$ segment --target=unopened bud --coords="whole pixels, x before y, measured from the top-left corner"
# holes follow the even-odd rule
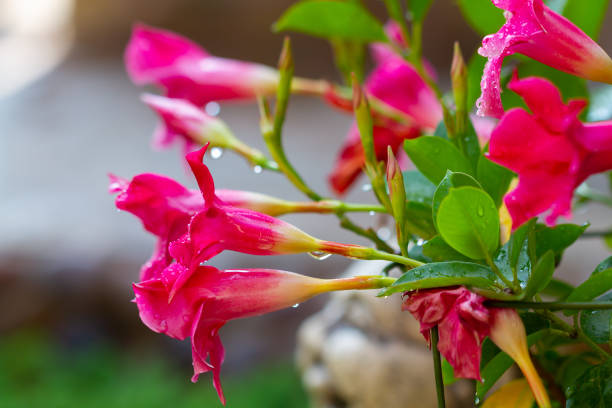
[[[551,405],[549,397],[540,377],[531,360],[528,348],[525,328],[521,319],[517,312],[513,309],[499,309],[495,308],[491,310],[491,328],[489,336],[494,343],[503,351],[507,353],[518,365],[528,382],[534,396],[540,408],[550,408]]]
[[[455,42],[453,59],[451,67],[451,78],[453,93],[456,109],[457,134],[461,135],[465,130],[467,118],[468,71],[458,42]]]

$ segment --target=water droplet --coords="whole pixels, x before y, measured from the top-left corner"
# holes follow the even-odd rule
[[[216,102],[212,101],[212,102],[207,103],[204,108],[206,113],[211,116],[215,116],[219,115],[221,109],[220,105]]]
[[[377,232],[377,236],[382,240],[385,241],[391,238],[391,231],[389,228],[385,227],[381,227]]]
[[[258,174],[262,173],[263,169],[260,165],[255,165],[253,168],[253,172],[256,174]]]
[[[372,189],[372,188],[371,184],[365,184],[361,187],[362,191],[371,191]]]
[[[422,239],[418,239],[416,243],[417,246],[422,246],[424,244],[424,240]]]
[[[375,211],[369,211],[369,215],[371,216],[375,216],[376,212],[375,214]]]
[[[479,206],[477,209],[477,214],[479,217],[483,217],[484,215],[484,210],[482,206]]]
[[[308,254],[315,259],[320,260],[324,260],[330,257],[331,255],[331,254],[326,252],[320,251],[311,251],[313,252],[309,252]]]
[[[222,149],[218,147],[213,147],[210,152],[210,155],[212,159],[219,159],[223,154],[223,149]]]
[[[301,305],[299,303],[295,303],[297,304],[292,305],[292,308],[297,308]]]

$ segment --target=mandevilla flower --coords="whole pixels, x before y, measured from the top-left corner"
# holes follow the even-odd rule
[[[279,76],[277,70],[260,64],[216,57],[211,55],[197,44],[175,33],[138,24],[134,26],[131,38],[125,52],[125,62],[128,73],[133,82],[140,85],[154,84],[164,88],[167,97],[185,99],[201,107],[211,101],[254,99],[258,95],[270,95],[276,92]],[[292,86],[295,91],[320,93],[323,83],[295,77]]]
[[[522,97],[532,113],[520,108],[515,108],[506,112],[491,135],[489,151],[489,159],[519,173],[519,185],[505,197],[505,202],[512,219],[512,226],[514,230],[529,219],[551,209],[546,220],[552,226],[559,215],[570,216],[571,202],[574,189],[593,174],[612,169],[612,121],[585,123],[579,122],[578,115],[587,103],[582,100],[571,100],[565,105],[558,89],[548,80],[535,77],[520,79],[515,75],[507,87]]]
[[[190,151],[195,146],[200,146],[208,143],[212,146],[233,150],[247,159],[251,164],[269,167],[274,167],[276,163],[269,163],[263,153],[245,144],[236,137],[222,120],[207,114],[187,100],[170,98],[145,93],[141,100],[160,116],[161,123],[155,133],[154,144],[158,147],[166,147],[178,137],[184,141],[186,151]]]
[[[479,115],[487,115],[499,117],[504,113],[500,95],[501,90],[500,81],[501,66],[505,57],[515,53],[520,53],[559,70],[588,79],[612,84],[612,61],[603,49],[587,35],[570,21],[553,11],[543,4],[543,0],[492,0],[496,7],[505,10],[506,22],[497,33],[485,37],[478,52],[488,59],[481,82],[482,95],[477,103]]]
[[[172,299],[168,301],[170,291],[175,285],[177,277],[185,275],[185,267],[178,264],[171,264],[159,277],[134,284],[135,300],[140,313],[141,320],[152,330],[182,340],[191,337],[194,374],[191,381],[196,382],[199,375],[209,371],[213,372],[213,383],[223,404],[225,400],[220,381],[220,371],[224,356],[224,349],[218,334],[219,330],[228,320],[264,314],[300,303],[320,293],[338,290],[381,288],[389,278],[361,276],[353,278],[323,280],[278,270],[258,269],[236,270],[219,270],[210,266],[199,266]]]
[[[422,335],[430,342],[429,332],[437,325],[439,333],[438,350],[453,367],[456,377],[481,380],[480,371],[481,349],[483,340],[487,336],[514,359],[525,375],[540,407],[550,407],[547,393],[531,361],[527,347],[525,328],[516,311],[512,309],[487,308],[484,304],[486,298],[476,294],[463,287],[453,287],[422,290],[404,293],[403,309],[408,311],[419,321]]]

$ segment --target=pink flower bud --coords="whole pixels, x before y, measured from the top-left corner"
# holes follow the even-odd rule
[[[177,137],[183,139],[188,151],[192,145],[202,145],[209,143],[213,146],[225,148],[232,148],[239,142],[223,121],[206,113],[186,100],[169,98],[150,94],[142,95],[142,101],[159,115],[161,123],[156,132],[154,143],[155,147],[168,147]]]
[[[198,106],[202,106],[208,102],[213,101],[244,99],[254,99],[257,94],[265,95],[275,93],[278,81],[278,72],[274,69],[258,64],[216,57],[209,54],[195,43],[174,33],[139,24],[134,26],[132,36],[125,52],[125,61],[127,72],[136,84],[154,84],[164,88],[168,97],[186,99]]]
[[[559,70],[588,79],[612,84],[612,61],[603,49],[573,23],[544,5],[542,0],[492,0],[496,7],[505,10],[506,24],[496,33],[484,38],[479,53],[488,59],[481,82],[482,94],[478,102],[478,114],[499,117],[504,113],[500,95],[501,90],[500,79],[501,66],[505,57],[515,53],[520,53]]]

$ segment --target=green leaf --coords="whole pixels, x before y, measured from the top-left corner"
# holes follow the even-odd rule
[[[558,383],[565,389],[569,388],[584,372],[593,366],[592,359],[593,361],[593,356],[589,353],[581,353],[583,354],[573,355],[566,359],[558,369],[555,377]]]
[[[539,293],[545,288],[546,288],[552,278],[555,268],[555,259],[553,251],[548,251],[544,256],[539,259],[533,270],[527,286],[522,294],[522,298],[530,299],[534,296]]]
[[[444,139],[449,140],[448,133],[445,124],[443,120],[441,120],[438,124],[434,132],[433,136],[440,137]]]
[[[457,4],[468,23],[472,26],[477,33],[484,35],[497,32],[499,29],[505,22],[503,15],[503,10],[496,8],[490,0],[457,0]]]
[[[537,218],[532,218],[526,223],[516,229],[511,238],[507,244],[508,250],[508,261],[511,268],[516,267],[520,254],[524,247],[524,243],[527,238],[528,240],[529,232],[535,228]]]
[[[492,199],[483,191],[473,187],[460,187],[451,189],[447,196],[442,200],[436,217],[437,225],[440,234],[449,245],[459,252],[473,259],[484,259],[488,257],[498,248],[500,229],[499,220],[496,206]]]
[[[612,119],[612,85],[605,85],[601,85],[593,89],[590,94],[589,106],[586,118],[589,122],[596,121],[602,121]]]
[[[483,360],[481,364],[481,372],[482,382],[476,382],[476,397],[482,400],[491,388],[508,369],[511,368],[515,361],[504,352],[500,351],[488,361]],[[528,345],[530,346],[540,339],[546,332],[545,330],[540,330],[528,335],[527,338]]]
[[[612,321],[612,309],[606,310],[585,310],[581,312],[580,320],[580,324],[585,334],[594,341],[599,344],[606,343],[612,340],[612,333],[611,329]],[[597,300],[604,301],[612,301],[612,293],[611,293],[598,298]]]
[[[612,407],[612,358],[603,364],[592,367],[584,372],[567,391],[567,397],[566,408],[601,408]]]
[[[528,247],[526,241],[518,254],[518,258],[515,264],[518,279],[520,283],[521,287],[525,287],[531,275],[532,264],[527,251]],[[514,280],[514,275],[509,256],[510,245],[510,241],[501,247],[495,255],[494,262],[503,275],[510,281]]]
[[[588,226],[588,224],[581,226],[573,224],[560,224],[553,228],[547,227],[541,224],[537,224],[535,233],[536,247],[536,257],[538,258],[551,249],[555,254],[557,262],[559,262],[563,251],[576,241],[584,232]]]
[[[495,289],[495,281],[496,277],[490,268],[479,264],[464,262],[451,261],[447,262],[433,263],[417,267],[406,272],[391,286],[381,291],[378,296],[387,296],[398,292],[413,291],[411,290],[460,285],[491,289]]]
[[[483,155],[481,155],[477,167],[476,178],[481,184],[483,188],[493,199],[498,209],[501,206],[503,197],[504,197],[514,176],[513,172],[491,161]]]
[[[441,360],[442,362],[442,368],[443,382],[445,386],[446,386],[450,385],[454,383],[459,379],[455,377],[453,368],[443,356]]]
[[[414,201],[406,201],[406,211],[405,215],[407,232],[414,234],[424,239],[429,239],[434,236],[436,232],[432,216],[432,210],[430,205]]]
[[[285,12],[273,26],[275,32],[291,30],[300,32],[314,36],[326,38],[340,38],[365,42],[386,42],[387,40],[382,24],[358,3],[333,0],[310,0],[296,3]]]
[[[459,141],[463,146],[462,148],[465,155],[471,163],[474,170],[476,170],[481,156],[481,152],[480,143],[474,127],[472,122],[468,115],[467,127],[464,134],[455,136],[458,138],[463,138]]]
[[[431,259],[435,262],[454,261],[471,261],[471,259],[463,255],[455,250],[451,247],[439,236],[435,236],[423,245],[423,254]]]
[[[434,0],[408,0],[408,9],[411,14],[413,21],[419,21],[423,20],[433,1]]]
[[[595,40],[597,40],[606,12],[608,6],[609,0],[590,0],[586,2],[583,0],[567,0],[563,11],[563,15],[584,31],[589,36]]]
[[[563,281],[555,279],[551,279],[551,280],[547,286],[541,293],[545,295],[554,297],[558,300],[562,300],[567,298],[571,292],[575,289],[575,287]]]
[[[447,170],[472,174],[472,166],[466,157],[450,142],[440,137],[430,136],[423,136],[418,138],[404,141],[404,149],[420,172],[433,183],[437,185],[444,177]]]
[[[429,204],[431,204],[433,196],[437,187],[418,171],[413,170],[411,171],[404,171],[403,174],[404,185],[406,194],[406,200]]]
[[[481,185],[472,177],[465,173],[453,172],[448,170],[443,178],[438,185],[433,196],[432,203],[432,212],[435,225],[436,223],[436,219],[439,208],[442,201],[448,194],[452,188],[456,188],[466,186],[472,186],[480,189]]]
[[[601,262],[598,266],[587,280],[574,289],[571,294],[567,297],[566,301],[571,302],[589,301],[607,292],[612,289],[612,266],[611,268],[612,256]],[[577,311],[566,311],[565,315],[572,315],[577,313]]]

